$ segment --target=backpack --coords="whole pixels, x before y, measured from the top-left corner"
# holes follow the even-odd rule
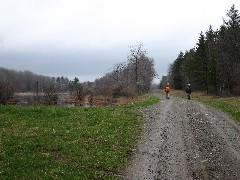
[[[166,86],[165,89],[166,92],[170,92],[170,87],[168,86]]]
[[[190,93],[190,87],[187,87],[186,89],[186,93]]]

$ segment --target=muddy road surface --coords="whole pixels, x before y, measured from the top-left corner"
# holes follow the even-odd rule
[[[240,180],[240,129],[239,125],[218,110],[214,109],[195,101],[173,97],[167,99],[162,95],[157,94],[161,99],[160,103],[156,104],[140,111],[144,114],[144,125],[142,134],[132,160],[127,169],[123,179],[140,179],[180,180],[188,180],[197,179],[210,180],[214,179],[227,180]]]

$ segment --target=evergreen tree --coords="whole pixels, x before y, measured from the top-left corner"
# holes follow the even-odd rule
[[[182,66],[184,55],[181,51],[180,54],[179,54],[177,59],[174,62],[171,68],[173,79],[173,87],[176,89],[182,89],[183,87],[183,73],[182,68],[183,70]]]
[[[206,41],[204,36],[202,32],[201,31],[198,41],[196,49],[195,58],[194,69],[194,73],[195,81],[197,84],[199,89],[204,89],[208,91],[208,73],[207,56],[207,50]]]
[[[217,65],[217,58],[216,41],[216,32],[213,31],[211,25],[206,33],[206,37],[207,53],[207,57],[208,75],[207,80],[208,84],[213,91],[217,94],[218,78],[217,73],[218,70]]]
[[[233,5],[229,11],[227,13],[227,18],[228,19],[224,20],[224,24],[222,25],[218,34],[219,35],[218,40],[218,48],[218,58],[219,72],[219,76],[221,84],[221,91],[222,91],[226,90],[227,92],[232,93],[234,88],[234,86],[238,85],[240,81],[239,79],[240,75],[240,60],[239,62],[240,56],[240,16],[234,5]]]
[[[194,85],[194,70],[195,64],[194,66],[195,60],[195,49],[193,48],[194,49],[190,49],[190,50],[185,52],[184,57],[183,66],[184,83],[185,84],[189,84],[189,83]]]

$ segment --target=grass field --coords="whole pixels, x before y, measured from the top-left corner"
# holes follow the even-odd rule
[[[240,96],[222,98],[222,97],[215,96],[211,95],[206,95],[206,93],[200,92],[193,92],[192,95],[192,99],[195,100],[200,101],[211,106],[219,109],[226,113],[235,119],[240,123]],[[178,97],[187,98],[186,95],[185,91],[173,90],[171,92],[171,95],[178,96]]]
[[[73,108],[50,106],[0,106],[0,179],[118,179],[119,175],[129,159],[137,137],[140,131],[141,117],[137,112],[136,109],[156,103],[158,99],[151,95],[147,95],[140,102],[126,106],[103,107],[93,108]]]

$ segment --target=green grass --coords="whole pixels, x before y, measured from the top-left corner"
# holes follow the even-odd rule
[[[193,92],[192,95],[192,99],[195,100],[199,101],[216,108],[221,110],[229,115],[233,118],[238,122],[240,122],[240,97],[238,96],[234,97],[230,97],[222,98],[217,96],[207,95],[205,93],[201,92]],[[171,93],[172,95],[184,98],[186,98],[186,94],[184,91],[180,91],[174,90]]]
[[[78,108],[35,106],[26,107],[20,106],[0,106],[0,179],[118,179],[118,175],[126,164],[131,154],[131,150],[135,145],[136,139],[140,131],[141,117],[136,110],[139,108],[155,103],[159,100],[151,95],[147,95],[139,102],[128,106],[114,107],[88,108]]]
[[[214,97],[216,98],[204,99],[199,100],[209,105],[217,108],[228,114],[239,122],[240,122],[240,97],[234,97],[224,98]]]

